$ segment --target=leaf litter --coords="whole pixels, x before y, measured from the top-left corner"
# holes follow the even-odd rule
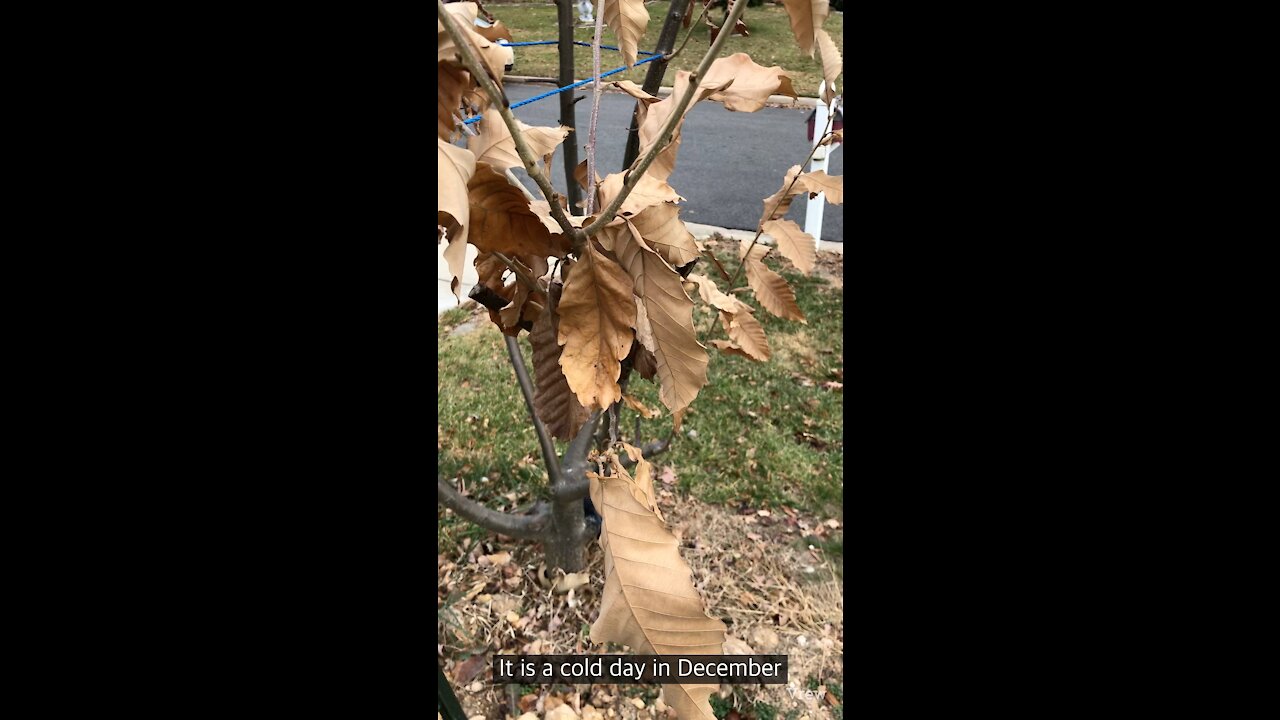
[[[491,667],[496,655],[633,653],[613,644],[592,644],[588,634],[600,611],[604,577],[601,547],[589,545],[585,571],[567,575],[546,569],[539,545],[490,538],[438,556],[438,650],[467,715],[506,720],[580,720],[624,718],[673,718],[669,707],[658,700],[656,686],[600,684],[511,686],[493,684]],[[736,509],[710,505],[682,495],[678,502],[662,503],[673,533],[680,541],[680,554],[692,570],[692,580],[713,615],[728,626],[725,654],[753,651],[789,655],[790,679],[801,687],[812,676],[824,687],[828,680],[843,684],[843,605],[840,557],[831,557],[820,547],[810,550],[810,543],[843,534],[842,518],[814,517],[788,507]],[[744,720],[753,716],[745,710],[759,700],[784,712],[793,708],[815,720],[834,716],[823,692],[811,701],[791,697],[782,685],[721,686],[719,696],[732,698]],[[668,466],[657,471],[659,484],[675,490],[679,470]]]

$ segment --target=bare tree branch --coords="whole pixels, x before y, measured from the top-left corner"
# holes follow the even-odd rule
[[[530,419],[534,426],[551,486],[561,484],[562,480],[559,461],[554,445],[544,424],[538,417],[534,405],[534,391],[518,342],[514,337],[504,335],[507,351],[523,395]]]
[[[571,442],[563,457],[561,465],[562,483],[552,486],[552,494],[561,501],[581,499],[586,496],[589,488],[589,481],[586,476],[587,462],[587,455],[592,443],[594,434],[604,414],[603,410],[597,410],[588,419]]]
[[[461,517],[496,533],[522,539],[539,539],[545,531],[549,515],[544,507],[530,516],[518,516],[492,510],[464,496],[450,483],[438,475],[438,491],[440,504],[449,508]]]
[[[603,23],[603,2],[596,13],[596,23],[592,48],[593,56],[593,71],[594,75],[592,108],[590,118],[588,141],[586,148],[588,171],[588,184],[586,202],[586,214],[590,215],[595,209],[596,169],[596,145],[599,110],[602,95],[601,72],[601,60],[600,49]]]
[[[446,10],[442,0],[437,0],[438,17],[453,41],[464,64],[489,98],[491,109],[496,109],[508,127],[519,155],[524,163],[526,173],[535,181],[549,203],[552,216],[567,234],[574,239],[575,247],[578,243],[585,244],[585,235],[571,223],[555,199],[557,194],[550,182],[538,167],[538,159],[526,143],[515,119],[496,84],[486,71],[467,38],[463,35],[453,15]]]
[[[519,263],[500,252],[492,252],[494,257],[505,264],[522,283],[532,291],[540,296],[545,297],[546,293],[532,276]]]
[[[622,189],[595,221],[582,229],[583,239],[594,236],[613,219],[623,203],[660,152],[664,149],[698,89],[699,81],[704,77],[730,35],[725,29],[733,26],[746,8],[747,0],[737,0],[727,15],[719,33],[700,62],[698,68],[691,74],[688,88],[659,134],[654,144],[636,166],[626,173]]]
[[[668,451],[671,446],[672,437],[668,436],[666,439],[649,443],[644,446],[641,450],[643,459],[648,459]],[[620,464],[624,467],[630,467],[636,464],[629,455],[620,457]]]

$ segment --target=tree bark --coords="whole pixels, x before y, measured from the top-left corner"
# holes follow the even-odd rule
[[[580,215],[585,212],[576,205],[581,197],[579,188],[574,177],[578,161],[578,140],[576,133],[575,113],[572,90],[559,93],[560,109],[560,124],[569,128],[570,132],[563,145],[566,191],[566,196],[569,206],[568,212],[572,215]],[[574,71],[574,9],[571,0],[556,0],[558,13],[559,38],[559,86],[564,87],[575,82]]]
[[[688,12],[691,0],[671,0],[669,11],[662,27],[656,45],[655,52],[665,55],[671,52],[679,33],[684,15]],[[668,61],[664,59],[650,62],[642,87],[645,92],[656,95],[661,85]],[[638,154],[638,114],[641,101],[637,100],[627,140],[623,164],[624,169],[630,167]]]
[[[460,516],[485,528],[497,533],[523,539],[539,539],[543,537],[549,524],[549,516],[544,510],[528,516],[520,516],[492,510],[464,496],[450,483],[438,476],[438,491],[440,503],[451,509]]]

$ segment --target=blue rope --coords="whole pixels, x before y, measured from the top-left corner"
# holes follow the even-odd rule
[[[531,41],[510,43],[506,42],[500,42],[499,45],[507,47],[530,46],[558,44],[559,40],[550,40],[546,41]],[[584,41],[574,41],[573,44],[586,47],[592,47],[592,44]],[[620,51],[619,47],[605,45],[601,45],[600,48],[616,51]],[[656,53],[640,50],[636,51],[642,55],[653,55]]]
[[[594,81],[593,77],[553,90],[544,93],[510,105],[511,110],[531,103],[581,86]],[[650,57],[645,58],[635,63],[634,67],[663,58],[662,54],[649,53]],[[603,73],[598,77],[602,78],[625,71],[629,68],[624,66]],[[478,115],[464,120],[464,124],[469,125],[479,121],[483,115]]]

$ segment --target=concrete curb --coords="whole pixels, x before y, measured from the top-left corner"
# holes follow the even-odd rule
[[[767,99],[767,104],[771,106],[777,106],[815,109],[818,102],[818,98],[802,97],[794,99],[789,96],[773,95]],[[558,87],[558,80],[551,78],[543,78],[528,76],[518,76],[511,75],[503,77],[505,81],[527,84],[545,84]],[[657,96],[664,97],[669,96],[673,91],[673,87],[664,86],[659,89]],[[616,89],[607,88],[606,92],[618,94],[626,94]],[[588,89],[588,85],[580,89]]]
[[[686,221],[685,226],[695,238],[701,240],[716,234],[729,239],[750,241],[756,236],[754,231],[730,229]],[[818,250],[843,254],[843,243],[839,243],[819,240],[817,244]],[[762,233],[759,242],[766,245],[775,245],[774,239],[766,233]]]

